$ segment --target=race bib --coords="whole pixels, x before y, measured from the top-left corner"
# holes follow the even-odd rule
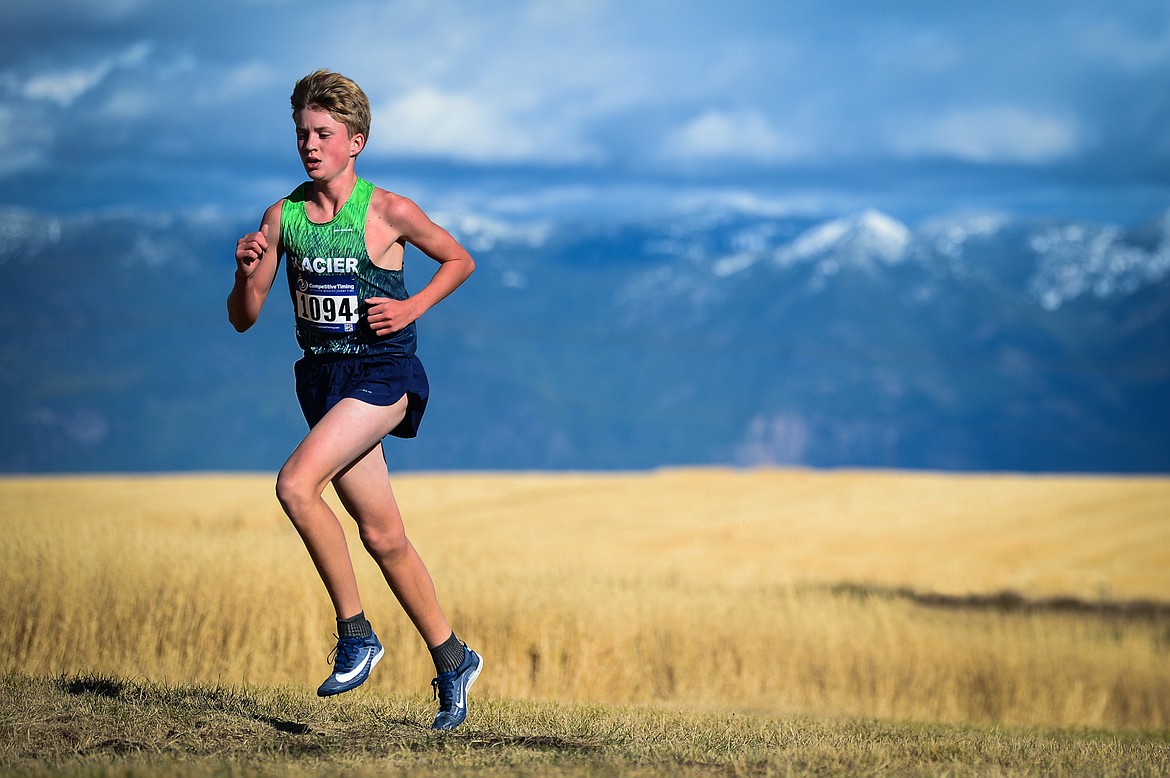
[[[329,332],[354,332],[359,322],[359,308],[355,282],[349,281],[325,280],[309,280],[303,277],[298,281],[295,296],[297,317],[305,324],[320,331]]]

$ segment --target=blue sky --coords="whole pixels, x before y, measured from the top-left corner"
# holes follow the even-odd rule
[[[1137,223],[1170,207],[1170,3],[1121,0],[948,3],[927,0],[879,2],[628,0],[361,1],[220,0],[186,3],[139,0],[28,0],[7,6],[0,43],[0,204],[71,213],[115,208],[204,209],[256,215],[301,178],[287,102],[295,78],[321,66],[353,76],[371,96],[375,124],[358,169],[381,185],[413,196],[428,208],[463,209],[519,219],[545,215],[610,218],[726,203],[766,212],[832,214],[875,206],[907,220],[955,210],[992,209]]]

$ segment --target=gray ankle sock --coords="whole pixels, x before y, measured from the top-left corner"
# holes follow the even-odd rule
[[[338,637],[348,637],[367,638],[373,634],[372,628],[370,624],[366,619],[363,611],[350,618],[337,620]]]
[[[453,631],[451,636],[443,643],[436,647],[429,648],[438,674],[453,672],[459,668],[465,657],[466,647],[456,636]]]

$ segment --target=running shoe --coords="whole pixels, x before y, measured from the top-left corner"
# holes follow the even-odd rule
[[[318,696],[325,697],[350,691],[365,682],[373,668],[383,656],[384,649],[377,637],[372,632],[369,637],[343,637],[339,639],[332,656],[333,672],[321,685],[317,691]]]
[[[457,727],[465,721],[468,711],[468,702],[467,693],[481,672],[483,661],[477,653],[465,647],[465,657],[459,668],[455,671],[439,674],[431,683],[440,705],[440,709],[432,725],[433,730],[449,730]]]

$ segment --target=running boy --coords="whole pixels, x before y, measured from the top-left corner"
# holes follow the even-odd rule
[[[415,437],[428,397],[428,379],[415,353],[415,321],[468,278],[475,266],[468,252],[409,199],[375,187],[355,174],[355,162],[369,134],[370,110],[367,96],[351,79],[320,69],[297,82],[290,98],[299,154],[309,180],[265,211],[258,231],[243,236],[237,243],[235,281],[227,302],[229,320],[240,333],[254,325],[272,286],[283,254],[296,319],[296,336],[305,356],[295,364],[296,391],[310,430],[279,471],[276,487],[279,502],[302,538],[336,610],[338,639],[331,674],[317,690],[321,697],[346,692],[362,684],[383,655],[383,648],[365,617],[341,523],[321,496],[330,482],[359,529],[361,540],[432,653],[437,675],[432,684],[441,704],[432,728],[449,729],[459,726],[467,716],[467,692],[480,673],[483,660],[456,637],[438,602],[430,573],[406,536],[380,444],[384,436]],[[403,283],[404,245],[409,242],[440,264],[429,284],[409,297]]]

